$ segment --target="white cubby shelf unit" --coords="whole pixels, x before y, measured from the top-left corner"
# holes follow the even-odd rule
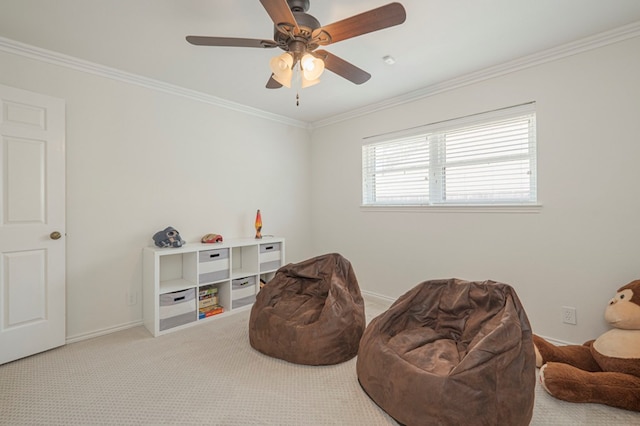
[[[234,239],[218,243],[207,244],[199,243],[188,243],[179,248],[169,248],[147,247],[143,249],[143,314],[145,327],[155,336],[174,331],[228,315],[250,307],[260,289],[260,280],[267,282],[272,279],[279,268],[284,265],[285,255],[285,239],[275,237],[266,237],[261,239]]]

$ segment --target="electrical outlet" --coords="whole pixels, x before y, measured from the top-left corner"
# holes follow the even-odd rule
[[[131,291],[127,293],[127,304],[130,306],[136,305],[137,303],[137,292],[133,291]]]
[[[574,307],[563,306],[562,309],[562,319],[563,323],[575,325],[577,324],[576,312],[576,308]]]

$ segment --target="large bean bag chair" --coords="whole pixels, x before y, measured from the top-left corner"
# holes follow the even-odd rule
[[[535,359],[531,328],[525,312],[513,288],[508,285],[491,281],[475,282],[450,279],[423,282],[402,296],[385,312],[372,320],[362,337],[356,365],[358,380],[369,397],[398,422],[408,425],[528,425],[532,417],[535,387]]]
[[[315,365],[325,365],[341,363],[354,357],[358,353],[359,342],[365,327],[364,303],[354,271],[349,261],[338,254],[326,254],[299,263],[285,265],[277,271],[275,277],[261,289],[252,308],[249,323],[249,336],[251,346],[264,354],[298,364]]]

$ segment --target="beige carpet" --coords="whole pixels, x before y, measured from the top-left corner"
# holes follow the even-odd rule
[[[201,425],[397,425],[394,421],[373,403],[359,387],[355,372],[355,359],[336,366],[311,367],[292,364],[262,355],[248,346],[248,310],[154,339],[142,326],[66,346],[0,366],[0,425],[135,425],[189,424]],[[555,400],[538,387],[532,425],[625,425],[640,424],[640,414],[594,404],[572,404]],[[368,320],[382,312],[387,306],[368,300],[366,307]]]

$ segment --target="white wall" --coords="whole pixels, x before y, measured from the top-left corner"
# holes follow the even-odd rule
[[[451,277],[473,280],[493,279],[513,285],[523,302],[535,332],[560,340],[579,343],[597,336],[608,328],[603,319],[604,308],[617,288],[640,276],[638,250],[640,231],[640,165],[640,37],[424,98],[386,110],[316,129],[312,137],[312,215],[314,248],[317,253],[337,251],[350,259],[363,290],[394,299],[424,280]],[[363,137],[394,131],[535,100],[537,107],[539,199],[543,206],[539,213],[505,213],[367,212],[360,209],[361,191],[361,142]],[[577,326],[561,324],[562,305],[577,307]]]
[[[286,238],[287,261],[299,261],[310,255],[309,205],[310,161],[309,135],[305,130],[167,93],[6,53],[0,52],[0,83],[66,99],[67,240],[67,338],[71,340],[97,334],[142,321],[142,247],[152,244],[151,235],[169,225],[178,229],[187,241],[196,242],[206,233],[220,233],[226,238],[254,236],[255,209],[262,209],[263,235],[275,234]],[[127,295],[130,291],[137,295],[137,303],[129,307]]]
[[[607,329],[601,313],[615,289],[638,276],[637,240],[640,233],[640,201],[636,187],[640,179],[640,81],[640,39],[636,38],[315,130],[311,139],[305,130],[158,91],[10,54],[0,52],[0,83],[65,99],[67,104],[67,337],[73,340],[141,321],[141,250],[154,232],[168,225],[175,226],[189,242],[208,232],[222,233],[226,238],[252,235],[255,208],[262,209],[265,233],[287,237],[287,260],[293,262],[334,250],[351,259],[363,290],[394,299],[425,279],[455,276],[468,279],[493,279],[513,284],[521,298],[537,333],[569,342],[582,342]],[[540,213],[396,213],[365,212],[360,209],[360,145],[363,137],[530,101],[537,101],[539,197],[543,207]],[[578,308],[578,326],[563,325],[559,319],[562,304]],[[138,304],[127,306],[127,293],[137,293]]]

